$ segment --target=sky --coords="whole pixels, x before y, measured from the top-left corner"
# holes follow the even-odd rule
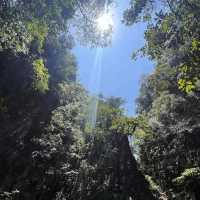
[[[128,6],[128,1],[124,1],[118,0],[117,6],[115,7],[113,12],[114,30],[112,37],[112,44],[107,47],[102,49],[96,48],[91,48],[84,46],[76,45],[74,49],[78,64],[78,81],[90,92],[94,94],[100,93],[107,97],[112,96],[120,97],[126,101],[124,105],[125,111],[128,116],[134,116],[136,108],[135,101],[139,94],[139,90],[142,76],[149,74],[153,71],[153,63],[146,58],[139,58],[136,62],[131,59],[132,52],[140,48],[144,45],[144,37],[145,23],[139,23],[133,26],[128,26],[128,27],[121,23],[123,12]]]

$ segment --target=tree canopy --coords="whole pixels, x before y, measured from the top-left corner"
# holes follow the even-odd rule
[[[137,109],[138,115],[145,116],[147,124],[152,133],[152,137],[143,138],[138,144],[140,162],[144,173],[148,174],[147,178],[155,190],[153,192],[155,196],[166,199],[199,199],[199,177],[198,173],[199,161],[199,76],[199,42],[199,18],[200,2],[195,0],[157,1],[139,1],[135,0],[130,2],[130,8],[124,12],[124,24],[131,25],[141,20],[145,21],[147,25],[145,36],[146,41],[144,47],[137,52],[152,59],[156,64],[153,74],[145,77],[141,85],[140,94],[137,100]]]
[[[105,6],[111,6],[114,1],[98,0],[2,0],[0,4],[0,151],[0,199],[7,200],[110,200],[149,200],[160,199],[167,200],[200,199],[200,156],[200,112],[199,96],[200,78],[199,66],[200,62],[200,0],[131,0],[129,8],[124,11],[123,24],[130,26],[140,21],[146,23],[145,46],[132,54],[134,58],[139,54],[146,56],[155,63],[155,69],[153,73],[145,77],[141,84],[140,93],[136,101],[137,107],[137,114],[131,117],[126,115],[123,108],[124,100],[118,97],[91,96],[77,80],[78,63],[72,49],[79,38],[84,45],[105,47],[110,43],[112,27],[103,33],[97,30],[96,20],[101,13],[105,11]],[[95,109],[90,106],[95,100]]]

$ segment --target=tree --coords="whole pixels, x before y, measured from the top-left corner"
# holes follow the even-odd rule
[[[199,14],[197,11],[200,6],[198,1],[189,0],[173,1],[169,0],[164,3],[160,0],[159,10],[155,9],[156,1],[133,1],[129,10],[125,11],[124,18],[124,22],[131,25],[136,22],[139,17],[145,18],[150,12],[154,13],[148,19],[148,27],[145,33],[146,43],[145,47],[141,49],[144,54],[148,56],[159,64],[163,64],[168,63],[172,67],[176,68],[180,71],[177,76],[177,84],[179,85],[179,89],[188,93],[194,91],[198,92],[199,88],[199,78],[198,76],[199,72],[197,66],[199,62],[198,58],[199,56],[199,22]]]
[[[174,199],[194,198],[198,199],[199,195],[196,188],[199,188],[198,177],[190,185],[186,180],[181,187],[177,187],[173,181],[177,177],[182,177],[191,169],[195,169],[200,165],[198,157],[199,151],[199,138],[198,134],[199,126],[199,72],[197,68],[199,64],[199,14],[199,1],[191,0],[170,1],[131,1],[130,8],[124,14],[124,23],[131,25],[141,20],[147,21],[147,28],[145,32],[145,36],[146,42],[144,47],[139,51],[153,60],[156,64],[154,73],[145,78],[142,83],[140,95],[137,100],[138,114],[145,116],[147,124],[153,133],[151,137],[144,138],[139,144],[139,158],[141,169],[160,185],[161,190],[164,191],[169,199]]]
[[[139,199],[154,199],[148,187],[149,187],[148,183],[141,172],[137,167],[137,163],[132,153],[128,139],[128,135],[134,134],[136,124],[136,120],[124,116],[121,104],[122,100],[118,98],[103,98],[99,99],[98,107],[96,127],[88,133],[87,134],[86,140],[88,144],[86,162],[84,162],[84,169],[83,174],[85,198],[88,199],[100,199],[104,198],[109,199],[120,199],[124,200],[132,198]]]
[[[72,19],[79,8],[78,1],[70,1],[66,0],[58,1],[28,1],[18,0],[16,1],[6,0],[0,2],[0,21],[1,25],[0,42],[0,114],[1,124],[0,141],[1,169],[0,194],[3,199],[9,198],[24,199],[62,199],[60,198],[76,199],[81,198],[79,190],[81,182],[77,182],[79,176],[79,172],[82,155],[81,153],[84,142],[81,127],[83,123],[82,111],[86,97],[84,90],[79,86],[75,84],[76,78],[76,61],[73,54],[70,51],[73,45],[70,41],[68,31],[69,19]]]

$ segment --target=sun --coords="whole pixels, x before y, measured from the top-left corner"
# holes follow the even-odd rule
[[[97,26],[98,30],[102,31],[103,32],[110,30],[113,26],[113,21],[111,13],[105,13],[101,15],[100,15],[97,20]]]

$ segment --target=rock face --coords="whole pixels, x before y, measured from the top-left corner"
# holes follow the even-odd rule
[[[113,177],[115,177],[113,184],[113,188],[117,190],[118,192],[126,194],[133,199],[140,200],[153,200],[154,198],[151,193],[149,189],[149,185],[145,179],[144,175],[138,169],[137,163],[135,159],[132,154],[129,144],[128,139],[126,135],[115,134],[113,137],[113,147],[118,148],[118,152],[115,156],[115,159],[113,159],[115,163],[113,163],[114,168],[113,173]]]
[[[90,183],[94,182],[98,183],[93,187],[98,188],[94,193],[89,196],[93,196],[92,200],[100,199],[119,200],[153,200],[154,198],[150,190],[149,189],[149,185],[142,173],[138,169],[137,163],[135,159],[132,154],[129,144],[127,136],[123,134],[116,133],[112,133],[105,138],[104,142],[100,145],[101,153],[95,158],[91,155],[89,156],[88,161],[90,163],[95,160],[95,163],[99,163],[94,172],[95,181],[90,181]],[[85,199],[90,199],[89,197]]]

